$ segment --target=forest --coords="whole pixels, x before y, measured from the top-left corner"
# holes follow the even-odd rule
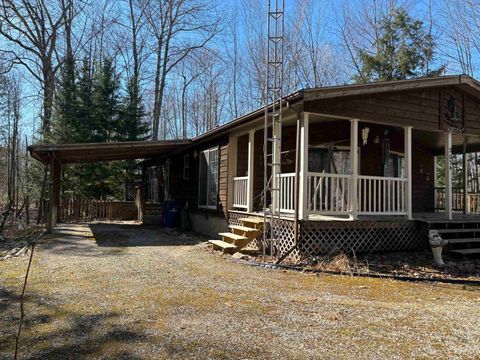
[[[33,216],[29,211],[45,201],[49,184],[47,170],[27,155],[27,145],[42,143],[77,143],[191,138],[265,104],[266,0],[1,0],[0,5],[0,235],[7,221],[26,223],[41,221],[41,212]],[[300,89],[354,83],[462,73],[474,76],[480,71],[480,2],[476,0],[413,1],[405,0],[287,0],[285,5],[284,94]],[[138,181],[138,163],[129,161],[69,166],[62,174],[63,198],[124,199],[127,195],[125,183]],[[478,155],[470,154],[471,179],[478,179]],[[461,186],[461,168],[456,166],[455,186]],[[472,181],[472,189],[478,192],[478,181]]]

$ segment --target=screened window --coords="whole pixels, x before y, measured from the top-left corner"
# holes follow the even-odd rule
[[[218,185],[218,148],[214,147],[200,152],[199,161],[199,186],[198,203],[199,207],[203,207],[213,209],[217,209]]]

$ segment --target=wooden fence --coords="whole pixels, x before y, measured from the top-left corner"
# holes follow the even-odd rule
[[[134,201],[118,201],[96,200],[76,200],[71,199],[61,201],[59,214],[62,221],[80,221],[103,220],[136,220],[138,215],[138,210]]]
[[[456,187],[452,187],[452,211],[463,211],[463,205],[464,201],[463,192],[463,188]],[[480,213],[480,194],[474,193],[467,193],[467,209],[468,213]],[[446,201],[445,194],[445,187],[435,187],[435,210],[445,210],[445,205]]]

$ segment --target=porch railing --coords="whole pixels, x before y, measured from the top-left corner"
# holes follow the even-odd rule
[[[248,195],[249,197],[247,183],[248,185],[248,176],[243,176],[245,177],[234,177],[233,182],[234,180],[234,197],[233,206],[237,208],[243,208],[247,209],[248,207]]]
[[[327,215],[344,213],[348,213],[350,210],[350,193],[352,177],[348,174],[311,173],[308,173],[307,205],[309,213],[315,213]]]
[[[379,215],[403,215],[407,214],[406,201],[406,196],[407,178],[367,176],[358,176],[358,214]]]
[[[294,212],[294,195],[295,173],[286,173],[284,174],[280,174],[280,179],[279,183],[280,189],[280,212],[291,213],[289,212]]]
[[[452,187],[452,211],[463,211],[464,209],[463,203],[464,203],[463,191],[463,187]],[[467,213],[480,213],[480,194],[476,193],[467,193]],[[435,187],[435,210],[445,210],[446,200],[445,191],[445,187]]]

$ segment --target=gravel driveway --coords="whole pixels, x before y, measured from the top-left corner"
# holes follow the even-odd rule
[[[114,224],[62,225],[54,236],[42,240],[36,251],[28,291],[25,326],[21,346],[21,358],[62,359],[264,359],[341,359],[480,358],[480,288],[438,284],[413,284],[386,280],[302,274],[297,272],[263,269],[235,263],[210,250],[196,238],[158,228],[131,224]],[[18,308],[17,301],[28,257],[0,261],[0,358],[11,358]]]

